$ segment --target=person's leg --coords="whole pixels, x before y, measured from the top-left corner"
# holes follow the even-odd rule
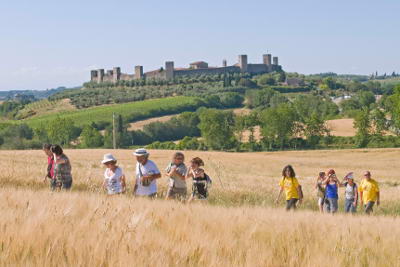
[[[174,199],[175,197],[175,193],[173,189],[174,189],[173,187],[169,187],[167,191],[166,198],[167,199]]]
[[[324,204],[325,212],[330,213],[331,208],[330,204],[330,200],[329,202],[328,198],[325,198],[324,200]]]
[[[286,200],[286,210],[289,211],[291,207],[291,201],[290,200]]]
[[[351,205],[351,209],[349,210],[353,213],[356,213],[357,207],[358,206],[354,205],[354,200]]]
[[[338,199],[336,198],[332,198],[331,201],[331,213],[336,213],[338,209]]]
[[[50,182],[50,188],[52,191],[56,191],[55,190],[57,186],[57,183],[56,179],[51,179]]]
[[[349,199],[346,199],[345,202],[345,211],[346,213],[350,212],[352,205],[353,201]]]
[[[375,203],[376,202],[370,201],[365,205],[365,213],[367,214],[371,214],[369,213],[373,212],[373,207]]]
[[[67,191],[71,189],[72,185],[72,179],[71,181],[63,182],[62,185],[62,189]]]
[[[296,208],[296,204],[298,200],[299,199],[292,198],[289,200],[287,200],[287,203],[286,210],[290,210],[291,209],[295,210]]]
[[[318,205],[320,213],[323,213],[324,209],[324,199],[322,198],[318,198]]]

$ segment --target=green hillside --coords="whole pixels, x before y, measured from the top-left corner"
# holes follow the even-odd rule
[[[83,126],[89,124],[92,122],[111,122],[113,112],[123,116],[125,120],[129,122],[145,118],[182,112],[183,111],[193,111],[205,103],[198,98],[194,97],[179,96],[177,97],[159,99],[153,99],[144,101],[95,107],[79,110],[74,110],[48,114],[19,121],[29,124],[29,126],[34,127],[44,124],[48,121],[56,119],[58,117],[68,118],[73,120],[76,126]]]

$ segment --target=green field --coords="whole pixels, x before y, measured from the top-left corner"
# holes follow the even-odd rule
[[[113,113],[122,115],[125,120],[131,122],[137,120],[156,116],[172,114],[187,111],[195,110],[205,103],[198,98],[194,97],[179,96],[168,98],[147,100],[145,101],[135,102],[105,106],[94,107],[86,109],[78,110],[65,111],[43,115],[20,121],[26,123],[31,127],[35,127],[45,123],[50,120],[54,120],[58,117],[72,119],[76,126],[81,126],[86,125],[92,122],[98,123],[101,122],[111,122]]]

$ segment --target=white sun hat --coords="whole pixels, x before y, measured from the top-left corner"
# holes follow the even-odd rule
[[[112,154],[105,154],[103,157],[102,164],[104,164],[108,162],[114,161],[118,161],[117,160]]]
[[[149,155],[148,151],[144,148],[138,148],[140,149],[136,149],[133,153],[133,155],[138,156],[145,156]]]

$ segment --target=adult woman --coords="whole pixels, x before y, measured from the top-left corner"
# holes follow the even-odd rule
[[[329,213],[336,213],[338,209],[338,187],[342,185],[338,179],[337,179],[335,171],[332,169],[328,171],[328,175],[326,179],[324,180],[323,184],[325,187],[325,196],[326,200],[325,205],[325,210]]]
[[[169,178],[169,185],[166,198],[168,199],[173,198],[185,199],[187,194],[186,177],[187,169],[184,163],[184,154],[181,152],[176,152],[173,156],[172,161],[168,165],[166,169],[166,174]]]
[[[56,181],[55,182],[55,188],[67,190],[70,190],[72,186],[72,173],[71,175],[72,168],[70,162],[68,158],[64,153],[62,148],[58,145],[52,145],[51,148],[51,152],[53,153],[54,157],[54,177]]]
[[[320,172],[318,177],[317,180],[315,187],[317,191],[318,202],[318,206],[321,213],[323,213],[325,198],[325,188],[323,184],[324,179],[325,181],[325,176],[326,176],[325,172]]]
[[[201,167],[205,165],[202,159],[198,157],[194,157],[190,162],[191,164],[187,173],[186,178],[187,179],[192,178],[193,180],[192,190],[192,194],[189,200],[189,202],[193,200],[194,199],[199,199],[204,200],[208,198],[208,188],[211,181],[207,174],[205,172]]]
[[[295,171],[291,165],[288,165],[283,168],[282,174],[282,178],[279,184],[280,188],[280,190],[277,198],[275,202],[277,203],[283,191],[285,191],[286,197],[286,210],[296,209],[297,202],[301,202],[303,197],[301,187],[296,177]]]
[[[106,188],[109,195],[119,194],[125,192],[126,188],[126,185],[125,176],[121,168],[117,166],[117,159],[111,154],[105,154],[102,162],[107,168],[104,174],[104,178],[103,187]]]

